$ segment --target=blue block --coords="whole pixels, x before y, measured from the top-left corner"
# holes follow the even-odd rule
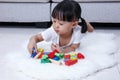
[[[32,59],[33,58],[38,54],[35,52],[31,54]]]
[[[36,48],[32,48],[32,52],[31,57],[34,58],[37,54],[36,50],[34,49]]]
[[[53,60],[57,60],[58,62],[59,58],[60,57],[55,56],[53,59]]]
[[[65,62],[71,59],[67,58],[63,60],[65,61],[63,62]]]
[[[44,54],[48,55],[50,52],[44,52]]]

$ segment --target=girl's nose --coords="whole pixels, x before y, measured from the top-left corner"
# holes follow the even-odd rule
[[[56,21],[55,26],[57,28],[59,28],[59,25]]]

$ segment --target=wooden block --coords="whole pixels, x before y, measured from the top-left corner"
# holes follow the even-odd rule
[[[62,64],[60,61],[52,60],[54,59],[49,59],[51,62],[52,63],[59,65],[63,65]]]

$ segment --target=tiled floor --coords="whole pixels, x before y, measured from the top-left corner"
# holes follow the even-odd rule
[[[12,50],[14,51],[14,47],[15,47],[19,48],[19,39],[26,39],[25,37],[23,38],[22,36],[26,36],[28,37],[39,32],[40,30],[44,30],[45,29],[26,28],[0,28],[0,56],[1,54],[0,59],[0,80],[15,80],[21,77],[19,76],[20,77],[16,77],[16,75],[11,75],[10,73],[12,72],[8,70],[6,70],[6,66],[5,68],[2,62],[3,57],[1,56],[4,55],[6,53],[7,53]],[[116,36],[116,41],[118,45],[119,49],[114,56],[115,60],[116,59],[118,63],[119,64],[114,67],[104,70],[101,72],[96,73],[90,76],[89,76],[83,80],[120,80],[120,44],[119,40],[120,42],[120,36],[119,38],[120,33],[120,29],[113,29],[115,30],[107,29],[96,29],[94,30],[98,32],[109,33],[114,33],[117,37]],[[24,80],[22,79],[27,80],[29,79],[30,80],[30,79],[25,77],[21,79]],[[18,41],[16,41],[17,39]]]

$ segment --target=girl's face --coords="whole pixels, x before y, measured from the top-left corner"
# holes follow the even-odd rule
[[[57,19],[54,19],[52,20],[53,24],[52,25],[57,34],[62,35],[64,35],[68,33],[68,34],[72,32],[73,28],[77,27],[76,26],[75,22],[73,22],[61,21]]]

